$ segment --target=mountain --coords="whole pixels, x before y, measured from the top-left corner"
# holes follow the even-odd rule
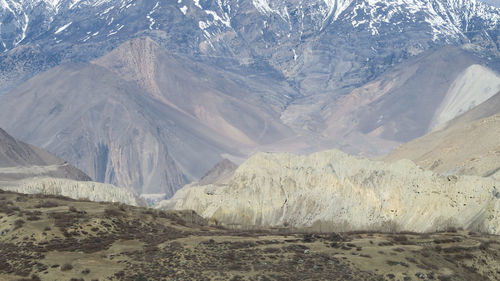
[[[458,45],[469,44],[494,62],[498,59],[497,35],[500,16],[499,10],[476,0],[407,0],[403,1],[387,0],[368,1],[358,0],[269,1],[265,0],[198,1],[190,0],[163,2],[152,0],[116,0],[96,1],[68,0],[3,0],[0,6],[0,15],[3,20],[0,35],[0,51],[4,52],[1,58],[4,80],[3,87],[10,88],[36,73],[66,61],[86,61],[102,55],[126,41],[146,34],[172,52],[182,54],[234,70],[284,77],[303,94],[310,95],[327,90],[341,92],[356,85],[360,86],[397,63],[425,50],[449,44]]]
[[[396,161],[400,159],[411,159],[421,166],[445,174],[456,174],[475,175],[494,178],[500,181],[500,142],[500,92],[475,108],[452,120],[436,131],[414,140],[399,147],[383,159],[387,161]]]
[[[61,195],[76,199],[85,199],[93,201],[101,201],[120,202],[132,205],[138,205],[143,203],[135,195],[126,189],[102,183],[92,182],[90,177],[81,171],[59,158],[42,149],[19,141],[7,134],[4,130],[0,129],[0,189],[29,194]]]
[[[492,179],[469,176],[443,176],[424,170],[408,160],[403,160],[393,163],[388,163],[353,157],[339,151],[332,150],[306,155],[259,153],[251,157],[236,170],[229,183],[220,185],[188,186],[182,189],[171,199],[159,204],[159,208],[192,209],[202,216],[230,225],[287,226],[301,227],[308,226],[336,231],[368,229],[387,231],[391,229],[420,232],[441,230],[451,226],[496,234],[500,233],[500,194],[497,189],[499,182]]]
[[[462,49],[450,46],[436,51],[427,52],[396,66],[369,83],[352,91],[348,94],[332,101],[322,108],[321,117],[317,123],[323,125],[321,134],[339,142],[339,147],[352,153],[361,153],[369,155],[375,153],[382,154],[390,152],[397,144],[401,144],[432,131],[435,127],[439,126],[482,103],[500,91],[500,75],[493,71],[480,65],[481,60]]]
[[[71,179],[81,181],[91,181],[90,177],[65,161],[40,148],[18,141],[12,137],[0,128],[0,180],[11,180],[20,179],[33,176],[44,176]]]
[[[198,179],[226,154],[244,157],[246,149],[287,137],[292,134],[291,130],[280,122],[278,110],[287,99],[279,95],[288,92],[286,85],[272,84],[263,78],[260,85],[254,80],[170,54],[147,37],[128,41],[112,52],[89,63],[69,64],[61,65],[33,78],[14,90],[2,96],[0,107],[0,123],[21,139],[44,147],[78,166],[95,180],[129,188],[139,194],[164,193],[171,195],[185,183]]]
[[[412,0],[264,1],[237,0],[225,1],[180,1],[124,0],[84,1],[0,0],[0,13],[2,17],[0,67],[0,124],[21,140],[41,146],[84,171],[95,180],[126,187],[140,194],[172,194],[186,183],[198,179],[216,163],[225,158],[238,161],[257,151],[280,151],[309,152],[335,147],[353,153],[376,155],[386,153],[400,144],[427,133],[436,126],[489,98],[497,84],[495,71],[499,69],[500,55],[498,38],[500,10],[474,0]],[[448,101],[453,101],[471,90],[483,92],[473,103],[465,97],[458,106],[445,107]],[[489,73],[486,80],[475,84],[478,73]]]

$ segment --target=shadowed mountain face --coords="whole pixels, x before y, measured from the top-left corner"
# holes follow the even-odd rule
[[[187,182],[201,177],[212,165],[220,160],[223,153],[239,156],[245,155],[244,149],[285,137],[290,134],[290,130],[279,122],[279,114],[274,110],[287,101],[273,94],[287,92],[287,87],[260,85],[243,77],[170,55],[146,37],[126,43],[109,54],[91,63],[63,65],[36,77],[2,97],[0,118],[2,124],[26,141],[41,145],[80,167],[94,179],[134,189],[138,193],[166,193],[170,195],[179,187]]]
[[[19,141],[7,134],[4,130],[0,129],[0,181],[14,180],[37,176],[45,176],[72,179],[82,181],[87,181],[91,180],[88,176],[76,168],[70,165],[63,160],[40,148],[29,145]]]

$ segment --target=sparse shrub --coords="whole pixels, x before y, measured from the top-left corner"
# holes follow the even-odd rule
[[[81,272],[81,273],[85,275],[89,274],[90,273],[90,269],[86,268]]]
[[[454,226],[449,226],[444,230],[447,232],[456,233],[458,231],[456,227]]]
[[[69,208],[70,213],[71,212],[75,212],[75,213],[79,211],[75,208],[77,207],[71,206]]]
[[[403,262],[388,260],[387,259],[386,263],[391,266],[400,265],[405,267],[409,267],[409,265],[407,263]]]
[[[491,243],[489,242],[483,242],[485,241],[481,242],[481,243],[479,247],[480,250],[485,251],[489,248]]]
[[[25,223],[25,221],[21,219],[19,219],[15,221],[14,224],[14,230],[16,230],[22,227],[23,227],[23,226]]]
[[[22,196],[18,196],[17,198],[16,196],[16,202],[25,202],[29,199],[27,198]]]
[[[104,210],[104,214],[109,217],[115,217],[123,215],[122,211],[114,206],[110,206]]]
[[[146,277],[141,274],[140,274],[135,277],[135,281],[149,281]]]
[[[73,266],[71,264],[67,263],[66,263],[61,267],[61,271],[68,271],[73,269]]]
[[[394,236],[392,237],[393,241],[398,242],[403,242],[408,241],[408,238],[404,235],[396,235],[398,236]]]
[[[443,281],[450,281],[455,280],[453,276],[445,276],[441,275],[437,277],[438,280]]]
[[[44,201],[46,200],[42,201],[39,204],[35,205],[35,208],[52,208],[57,207],[60,205],[57,202],[53,201]]]

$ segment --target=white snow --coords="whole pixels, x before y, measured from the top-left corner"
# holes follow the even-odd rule
[[[25,12],[24,14],[23,12],[24,18],[24,23],[22,27],[22,32],[21,39],[14,44],[15,45],[17,45],[21,42],[26,38],[26,34],[29,23],[29,19]]]
[[[224,15],[224,18],[221,18],[216,12],[209,10],[205,10],[205,13],[211,15],[214,19],[214,21],[218,21],[224,24],[225,26],[230,27],[231,27],[230,20],[227,14]]]
[[[57,29],[54,33],[54,34],[58,34],[62,32],[63,31],[73,23],[71,22],[68,23],[61,27]]]
[[[180,8],[181,12],[185,15],[186,15],[188,9],[187,6],[184,5],[184,6]]]
[[[102,16],[108,13],[113,9],[115,8],[115,6],[111,6],[109,7],[99,14],[99,16]]]
[[[341,14],[346,10],[353,1],[351,0],[324,0],[324,3],[327,5],[328,9],[328,13],[325,18],[325,20],[331,16],[333,13],[333,20],[336,21]]]
[[[266,0],[252,0],[253,5],[255,6],[258,11],[265,14],[269,14],[274,12],[274,11],[269,5],[268,1]]]
[[[202,9],[204,8],[200,5],[199,0],[193,0],[195,5],[201,9]]]
[[[159,6],[159,2],[157,2],[150,12],[146,15],[146,17],[150,22],[149,29],[152,30],[155,23],[155,19],[152,16],[152,14],[156,12],[157,7]]]

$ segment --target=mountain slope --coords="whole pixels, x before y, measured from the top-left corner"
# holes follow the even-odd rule
[[[383,159],[387,161],[395,161],[399,159],[411,159],[421,166],[444,174],[455,174],[476,175],[500,179],[500,92],[475,108],[451,121],[442,128],[399,147]]]
[[[5,82],[11,86],[40,71],[67,61],[87,61],[102,55],[126,41],[142,35],[151,36],[172,52],[182,54],[234,70],[285,77],[307,96],[326,90],[343,92],[345,87],[351,88],[365,83],[393,65],[423,51],[450,44],[457,45],[468,44],[485,57],[498,58],[497,32],[500,15],[499,10],[475,0],[407,0],[403,1],[387,0],[370,1],[366,0],[261,1],[248,0],[206,1],[185,0],[168,2],[152,0],[60,1],[36,0],[4,0],[0,6],[0,15],[5,19],[0,34],[0,51],[6,51],[0,58]],[[16,78],[8,75],[13,72],[19,72]]]
[[[0,128],[0,180],[7,180],[20,179],[32,176],[46,176],[71,179],[81,181],[88,181],[92,179],[76,168],[70,165],[61,159],[40,148],[23,143],[13,138]]]
[[[179,187],[190,181],[200,178],[209,168],[222,159],[221,154],[246,155],[246,151],[257,145],[286,137],[291,134],[291,130],[279,122],[279,114],[274,111],[286,99],[273,93],[286,93],[287,87],[263,81],[262,85],[255,81],[169,54],[148,38],[140,38],[124,44],[106,56],[92,62],[60,66],[35,77],[3,97],[0,106],[0,123],[22,139],[44,147],[74,164],[86,172],[95,180],[130,188],[139,193],[165,193],[170,196]]]
[[[305,156],[286,154],[259,153],[253,156],[238,168],[227,185],[188,186],[180,190],[172,200],[163,202],[159,206],[172,207],[176,209],[192,209],[204,217],[211,218],[226,224],[276,226],[283,225],[302,226],[321,225],[328,229],[341,228],[345,230],[374,229],[387,231],[390,227],[400,230],[421,232],[438,230],[451,226],[480,230],[495,234],[500,233],[500,197],[497,189],[499,182],[492,179],[477,177],[445,177],[422,169],[410,161],[401,161],[389,164],[382,162],[352,157],[338,151],[324,151]]]
[[[90,181],[90,177],[61,159],[40,148],[26,144],[15,139],[8,135],[4,130],[0,129],[0,189],[13,191],[21,193],[30,194],[61,195],[76,199],[87,199],[93,201],[101,201],[120,202],[132,205],[137,205],[141,203],[134,194],[123,188]]]
[[[333,99],[321,108],[321,113],[316,122],[322,126],[321,133],[325,136],[337,141],[342,149],[354,153],[363,153],[369,155],[375,153],[388,153],[397,145],[423,135],[431,130],[435,125],[449,120],[453,118],[495,94],[500,88],[500,76],[488,69],[478,65],[482,60],[466,51],[452,46],[427,52],[396,66],[372,81],[337,99]],[[473,77],[483,76],[481,83]]]

